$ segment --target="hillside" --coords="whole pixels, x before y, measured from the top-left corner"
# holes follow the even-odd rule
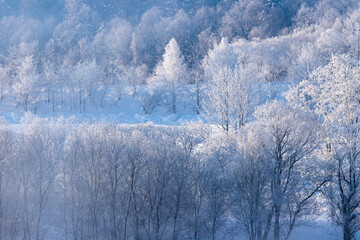
[[[0,0],[0,239],[171,240],[296,240],[359,239],[360,221],[360,106],[359,102],[360,82],[360,5],[358,0],[166,0],[131,1],[127,0]]]

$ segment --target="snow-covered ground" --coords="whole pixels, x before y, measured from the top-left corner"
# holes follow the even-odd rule
[[[176,113],[172,113],[169,106],[163,103],[159,103],[151,114],[145,114],[138,99],[141,94],[148,91],[148,85],[138,86],[138,92],[133,96],[131,87],[125,87],[120,100],[115,100],[111,87],[107,87],[103,107],[98,103],[94,105],[87,103],[85,111],[80,112],[78,107],[71,109],[68,102],[62,107],[58,103],[55,107],[53,112],[53,103],[44,101],[37,110],[36,115],[43,118],[56,118],[60,117],[71,118],[76,122],[81,122],[88,121],[92,122],[107,121],[120,124],[124,123],[131,124],[147,123],[150,122],[161,125],[179,125],[185,122],[194,121],[201,121],[206,122],[206,117],[202,114],[197,114],[196,112],[194,91],[193,86],[186,86],[180,95]],[[258,104],[262,104],[271,99],[284,99],[283,94],[289,87],[289,83],[259,83],[252,86],[259,97],[257,98]],[[22,106],[15,106],[14,101],[14,97],[6,94],[0,102],[0,116],[11,124],[19,124],[26,113]],[[56,101],[61,102],[58,98]]]
[[[111,98],[111,96],[107,96],[103,107],[87,104],[85,112],[81,112],[77,109],[70,110],[66,104],[62,109],[60,106],[56,106],[54,112],[52,109],[52,103],[42,103],[36,113],[37,116],[43,118],[59,118],[57,117],[71,118],[75,122],[82,122],[87,121],[94,122],[107,121],[122,124],[122,123],[131,124],[147,123],[151,122],[155,124],[166,125],[180,124],[186,121],[198,121],[204,119],[199,115],[198,115],[193,107],[185,106],[179,106],[176,113],[172,113],[167,106],[160,105],[155,108],[152,114],[145,114],[136,96],[132,96],[131,94],[125,93],[120,100],[116,101]],[[11,96],[5,96],[3,100],[0,103],[0,116],[11,124],[19,124],[26,113],[27,114],[21,106],[16,107],[13,102]]]
[[[319,217],[318,219],[314,221],[314,223],[308,226],[302,226],[295,229],[294,230],[291,237],[289,238],[292,240],[338,240],[342,239],[341,231],[338,227],[334,225],[324,217]]]

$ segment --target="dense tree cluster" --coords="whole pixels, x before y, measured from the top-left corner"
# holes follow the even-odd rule
[[[295,123],[292,118],[299,113],[276,102],[256,111],[257,120],[243,130],[241,135],[230,135],[214,132],[207,126],[200,124],[191,124],[175,127],[162,127],[150,125],[123,126],[106,123],[76,125],[64,119],[47,120],[28,115],[22,122],[23,130],[13,130],[3,123],[1,131],[0,212],[1,217],[0,234],[2,239],[212,239],[231,238],[237,234],[247,233],[250,239],[266,238],[273,226],[278,235],[285,233],[289,235],[304,215],[309,216],[314,210],[311,196],[316,194],[321,185],[326,183],[320,176],[314,180],[312,172],[322,170],[319,166],[314,169],[316,159],[306,159],[318,145],[320,140],[315,134],[317,129],[307,119],[299,118]],[[260,132],[257,126],[265,123],[266,127]],[[267,121],[273,118],[281,121]]]
[[[151,105],[144,108],[145,113],[150,113],[153,105],[168,105],[169,109],[175,113],[177,105],[183,105],[200,113],[203,109],[202,102],[211,90],[212,81],[218,81],[221,75],[241,75],[242,81],[254,83],[259,82],[299,82],[307,77],[312,70],[329,62],[331,54],[356,54],[356,41],[359,28],[358,18],[359,12],[357,2],[349,0],[339,1],[322,0],[316,1],[205,1],[197,3],[190,1],[166,1],[162,3],[153,0],[135,4],[142,4],[141,13],[132,18],[121,13],[121,5],[108,1],[101,6],[93,1],[78,1],[68,0],[61,3],[55,3],[51,1],[21,1],[22,11],[18,12],[13,10],[18,2],[1,1],[9,12],[3,12],[0,21],[0,75],[1,99],[7,96],[15,106],[22,106],[25,111],[35,112],[43,105],[50,105],[53,110],[66,109],[72,111],[85,112],[88,105],[103,107],[107,98],[120,99],[126,86],[133,86],[133,96],[139,89],[139,84],[147,87],[136,96],[141,105]],[[45,15],[38,18],[25,13],[42,4],[60,12],[56,17]],[[252,104],[245,104],[246,99],[240,99],[242,105],[240,125],[247,119]],[[118,9],[118,13],[107,14],[104,8]],[[254,94],[257,89],[244,90]],[[276,93],[272,92],[268,98],[274,98]],[[206,111],[212,111],[205,105]]]
[[[0,239],[145,239],[150,240],[173,239],[231,239],[242,236],[250,240],[289,239],[294,229],[314,218],[322,211],[327,211],[329,218],[342,229],[344,240],[353,240],[360,229],[360,174],[359,170],[360,142],[359,100],[360,84],[360,6],[357,0],[276,0],[131,1],[126,9],[119,1],[66,0],[62,1],[0,1],[0,103],[10,103],[27,114],[18,127],[2,123],[0,127]],[[67,119],[47,120],[35,116],[42,109],[86,113],[90,107],[99,108],[122,101],[125,94],[141,106],[145,114],[152,114],[159,105],[168,107],[170,113],[175,114],[182,108],[190,109],[204,119],[205,123],[190,123],[182,126],[120,125],[109,123],[76,123]],[[50,6],[50,13],[59,12],[56,16],[35,17],[36,7],[38,12]],[[22,9],[11,10],[21,2]]]

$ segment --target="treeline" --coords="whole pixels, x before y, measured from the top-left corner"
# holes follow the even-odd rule
[[[120,100],[124,92],[136,95],[139,86],[147,86],[136,97],[144,109],[144,113],[150,113],[154,106],[161,104],[168,105],[170,110],[176,111],[176,105],[181,105],[183,99],[177,98],[186,92],[184,99],[194,99],[188,108],[196,109],[199,114],[204,110],[201,105],[207,90],[213,86],[212,78],[226,67],[233,70],[235,66],[242,72],[241,76],[248,82],[297,82],[307,78],[310,72],[316,68],[327,64],[332,53],[356,53],[358,2],[347,0],[339,2],[327,1],[225,1],[209,6],[196,7],[193,11],[178,10],[175,14],[166,14],[159,8],[148,9],[136,20],[132,21],[120,14],[109,19],[104,19],[90,3],[69,0],[64,2],[64,14],[59,22],[53,19],[41,20],[22,15],[4,16],[0,21],[0,87],[1,99],[5,98],[14,105],[35,113],[45,104],[47,110],[85,112],[88,106],[103,107],[108,103]],[[176,65],[168,65],[172,60]]]

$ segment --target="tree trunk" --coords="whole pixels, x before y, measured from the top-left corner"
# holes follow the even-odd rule
[[[3,230],[3,212],[2,195],[2,189],[3,175],[3,171],[2,173],[4,166],[3,162],[2,164],[2,168],[0,172],[0,240],[2,240]]]
[[[266,226],[264,231],[263,238],[261,239],[266,240],[267,240],[268,235],[269,231],[270,231],[272,218],[274,209],[272,208],[270,213],[269,214],[268,218],[266,222]]]
[[[274,240],[279,240],[280,238],[280,208],[279,204],[275,204],[274,211],[275,216],[273,217],[275,217],[274,226]]]
[[[343,229],[343,240],[352,240],[350,232],[350,228],[347,220],[344,224]]]
[[[197,114],[200,114],[200,87],[198,83],[196,86],[196,106]]]

